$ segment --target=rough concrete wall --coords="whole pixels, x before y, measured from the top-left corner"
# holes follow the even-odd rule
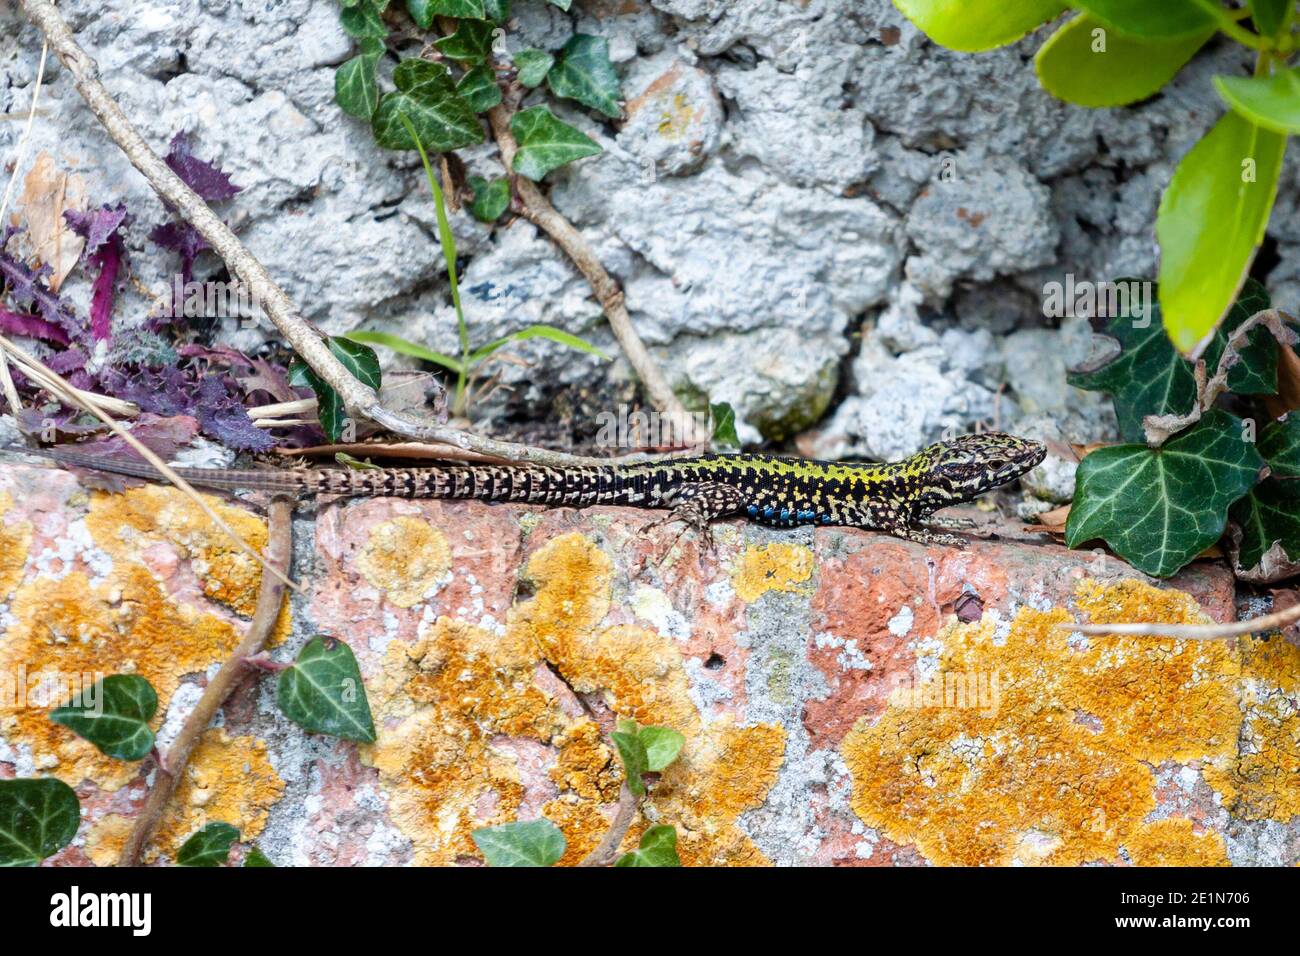
[[[1239,66],[1240,50],[1212,44],[1159,96],[1133,109],[1094,111],[1061,105],[1039,89],[1028,58],[1040,40],[977,56],[948,53],[928,42],[884,0],[718,0],[579,0],[569,15],[539,0],[518,0],[508,44],[556,49],[576,30],[608,37],[629,104],[624,124],[560,110],[604,145],[605,153],[555,174],[554,201],[580,227],[624,286],[635,322],[684,393],[736,405],[745,437],[783,437],[817,425],[812,451],[889,458],[910,452],[948,428],[995,421],[1041,437],[1101,438],[1114,428],[1105,402],[1066,387],[1062,368],[1087,353],[1089,335],[1079,321],[1048,322],[1041,315],[1042,285],[1069,272],[1090,280],[1156,272],[1152,225],[1159,194],[1177,160],[1221,112],[1208,77]],[[366,324],[452,351],[455,333],[428,201],[412,156],[387,154],[333,104],[332,70],[352,49],[329,2],[70,1],[62,7],[127,111],[157,148],[184,129],[246,189],[227,208],[229,220],[312,318],[333,333]],[[591,292],[562,257],[525,221],[491,231],[462,214],[454,221],[466,265],[467,312],[476,338],[486,340],[543,320],[612,346]],[[33,142],[86,175],[93,201],[126,200],[137,219],[130,240],[133,273],[147,286],[167,279],[175,263],[143,237],[164,210],[100,130],[56,66]],[[583,385],[589,412],[629,393],[599,383],[626,381],[627,371],[537,340],[517,351],[546,370],[502,367],[525,411],[545,419],[558,385]],[[41,46],[36,33],[13,11],[0,12],[0,113],[27,106]],[[1271,230],[1279,260],[1271,275],[1276,293],[1293,294],[1300,266],[1296,174],[1287,172]],[[466,153],[472,172],[500,172],[490,145]],[[0,151],[12,148],[22,124],[1,122]],[[265,333],[223,331],[246,347]],[[136,291],[125,313],[142,316],[146,304]],[[503,394],[476,414],[500,414]]]

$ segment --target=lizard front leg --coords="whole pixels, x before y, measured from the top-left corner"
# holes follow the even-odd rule
[[[929,528],[947,530],[970,530],[976,527],[977,523],[974,519],[963,516],[939,515],[931,515],[923,519],[925,525]]]
[[[931,515],[921,518],[911,513],[908,508],[886,503],[871,506],[869,512],[870,526],[898,538],[929,546],[942,546],[958,548],[964,548],[967,543],[963,538],[927,528],[920,522],[933,520]]]
[[[744,501],[740,490],[730,485],[719,483],[704,483],[684,487],[676,493],[668,503],[672,506],[669,514],[659,524],[680,520],[686,526],[682,531],[693,530],[713,549],[713,542],[710,522],[741,512]]]

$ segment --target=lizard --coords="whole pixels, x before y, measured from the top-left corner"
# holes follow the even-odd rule
[[[1041,443],[1000,433],[982,433],[937,443],[895,463],[863,464],[761,454],[712,454],[640,463],[561,467],[526,465],[452,464],[417,468],[240,470],[175,467],[178,475],[198,486],[284,493],[302,497],[323,496],[473,499],[580,508],[610,504],[669,511],[664,521],[679,521],[707,537],[711,521],[738,516],[769,527],[848,526],[879,531],[920,544],[962,547],[966,541],[946,531],[971,526],[968,521],[933,515],[940,509],[971,500],[1020,477],[1043,461],[1046,450]],[[102,457],[59,449],[9,447],[4,450],[48,458],[62,465],[157,481],[163,476],[146,461]]]

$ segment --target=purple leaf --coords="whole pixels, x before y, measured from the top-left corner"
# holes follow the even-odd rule
[[[69,344],[68,334],[60,327],[53,325],[37,316],[12,312],[0,306],[0,333],[30,337],[65,346]]]
[[[34,271],[17,259],[9,255],[0,246],[0,275],[8,284],[13,301],[20,306],[32,308],[47,322],[64,330],[72,341],[82,341],[86,333],[85,327],[59,296],[48,289],[43,281],[44,276],[50,271],[46,265]]]
[[[130,427],[131,434],[157,455],[165,460],[173,458],[180,449],[189,445],[198,433],[200,424],[194,417],[183,415],[163,417],[144,412]],[[137,451],[123,439],[116,435],[110,435],[99,439],[77,443],[74,447],[76,451],[101,457],[122,457],[137,460],[142,459]]]
[[[275,442],[266,430],[257,428],[249,417],[246,409],[229,394],[224,383],[215,376],[204,377],[199,389],[199,420],[204,432],[229,447],[238,450],[265,451],[274,447]]]
[[[178,252],[182,260],[182,282],[186,284],[192,281],[194,261],[199,253],[211,247],[192,225],[184,222],[157,225],[149,234],[149,238],[158,245]],[[178,314],[182,311],[179,303],[173,303],[173,313]]]
[[[96,252],[126,224],[129,218],[124,204],[120,203],[115,207],[106,205],[90,212],[82,212],[74,210],[67,210],[63,213],[65,219],[73,230],[86,241],[85,254],[92,255]]]
[[[73,347],[56,354],[46,360],[45,364],[53,371],[64,376],[76,371],[83,370],[87,361],[87,357],[79,348]]]
[[[98,270],[92,289],[90,313],[91,334],[94,341],[108,341],[111,334],[111,319],[117,279],[125,252],[125,248],[120,232],[128,218],[125,205],[120,203],[116,207],[104,206],[90,214],[66,210],[64,215],[74,231],[86,239],[87,267]]]
[[[236,450],[266,451],[276,443],[265,431],[254,426],[245,409],[230,392],[222,377],[208,375],[197,381],[193,370],[166,367],[159,369],[145,369],[130,375],[110,370],[100,377],[106,390],[117,397],[134,402],[143,410],[161,416],[191,415],[197,419],[204,434]]]
[[[169,152],[165,159],[166,163],[185,183],[207,202],[215,202],[230,199],[242,189],[233,184],[228,175],[215,166],[194,156],[187,137],[184,133],[177,133],[171,142]]]

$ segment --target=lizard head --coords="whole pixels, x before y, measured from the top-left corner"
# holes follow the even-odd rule
[[[979,495],[1012,481],[1036,467],[1045,458],[1046,448],[1042,443],[1001,433],[985,433],[962,436],[954,440],[933,445],[919,453],[917,458],[923,460],[928,476],[924,495],[938,507],[971,500]]]

